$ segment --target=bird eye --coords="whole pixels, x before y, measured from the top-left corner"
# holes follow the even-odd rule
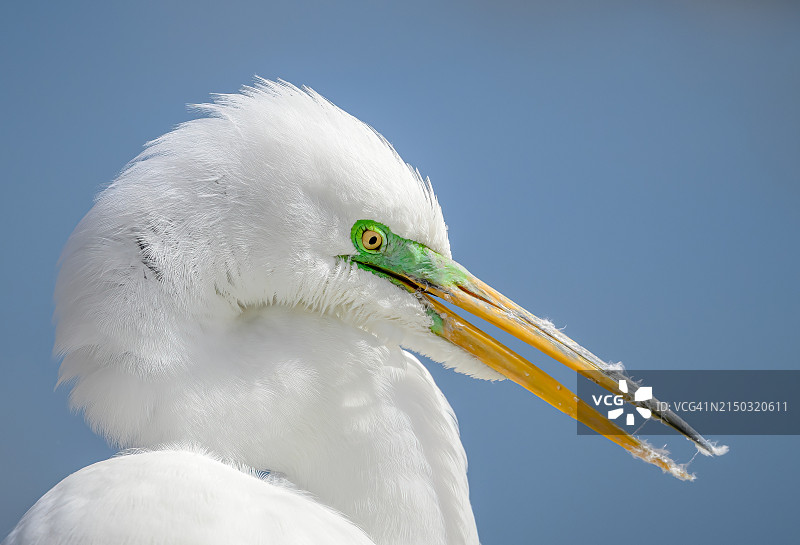
[[[381,246],[383,242],[383,238],[381,234],[375,231],[371,230],[365,230],[362,235],[361,239],[363,246],[366,250],[377,250]]]

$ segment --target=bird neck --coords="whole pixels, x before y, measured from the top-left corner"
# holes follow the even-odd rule
[[[148,448],[177,443],[198,445],[225,459],[255,468],[281,473],[292,483],[343,514],[366,531],[377,544],[478,544],[477,533],[469,499],[465,457],[453,411],[425,368],[412,355],[334,317],[278,306],[248,310],[232,321],[209,328],[189,345],[188,366],[157,383],[143,381],[140,395],[147,400],[146,419],[121,442],[123,446]],[[124,395],[132,395],[129,383]]]

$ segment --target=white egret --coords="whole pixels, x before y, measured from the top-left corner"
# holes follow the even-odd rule
[[[442,299],[488,320],[573,368],[602,370],[601,384],[616,392],[620,375],[553,327],[501,296],[452,260],[444,220],[430,183],[404,163],[384,137],[310,90],[261,80],[254,86],[201,107],[209,116],[188,122],[153,142],[99,196],[66,245],[56,290],[57,350],[63,357],[58,382],[71,385],[71,406],[82,411],[91,428],[119,447],[140,449],[88,467],[64,479],[33,506],[5,541],[7,545],[41,543],[272,543],[477,544],[478,538],[469,499],[465,456],[452,410],[424,367],[406,348],[480,379],[510,378],[640,457],[681,478],[691,478],[684,468],[585,406],[549,376],[443,306]],[[672,414],[656,414],[692,438],[706,455],[721,453]]]

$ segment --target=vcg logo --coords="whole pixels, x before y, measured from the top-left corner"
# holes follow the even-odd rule
[[[593,403],[597,406],[603,405],[612,407],[616,406],[619,408],[608,410],[608,419],[614,420],[625,414],[625,401],[621,395],[616,395],[608,394],[606,395],[592,395]],[[634,401],[646,401],[653,398],[652,387],[639,387],[634,394]],[[652,413],[648,408],[636,407],[636,411],[645,419],[649,419]],[[635,422],[635,414],[631,412],[626,414],[626,418],[625,422],[627,426],[632,426]],[[621,392],[628,393],[628,385],[626,380],[620,378],[619,383],[619,388]]]

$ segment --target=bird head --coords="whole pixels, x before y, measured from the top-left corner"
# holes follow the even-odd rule
[[[72,404],[84,411],[92,426],[125,445],[123,429],[135,405],[143,422],[156,402],[126,403],[124,391],[141,397],[143,390],[116,388],[114,397],[98,395],[111,383],[134,379],[144,384],[191,369],[190,346],[211,328],[223,327],[251,309],[283,305],[333,316],[382,340],[420,353],[479,379],[512,379],[558,409],[603,434],[636,455],[683,479],[691,477],[683,468],[595,412],[547,374],[453,312],[446,302],[488,321],[578,371],[592,371],[601,385],[619,394],[619,381],[628,379],[557,330],[488,286],[452,259],[443,215],[429,181],[407,165],[381,135],[312,91],[260,80],[257,85],[197,107],[208,115],[185,123],[148,145],[99,196],[66,245],[56,291],[57,352],[64,356],[59,381],[73,382]],[[655,414],[696,442],[703,452],[715,453],[714,448],[675,414]]]

